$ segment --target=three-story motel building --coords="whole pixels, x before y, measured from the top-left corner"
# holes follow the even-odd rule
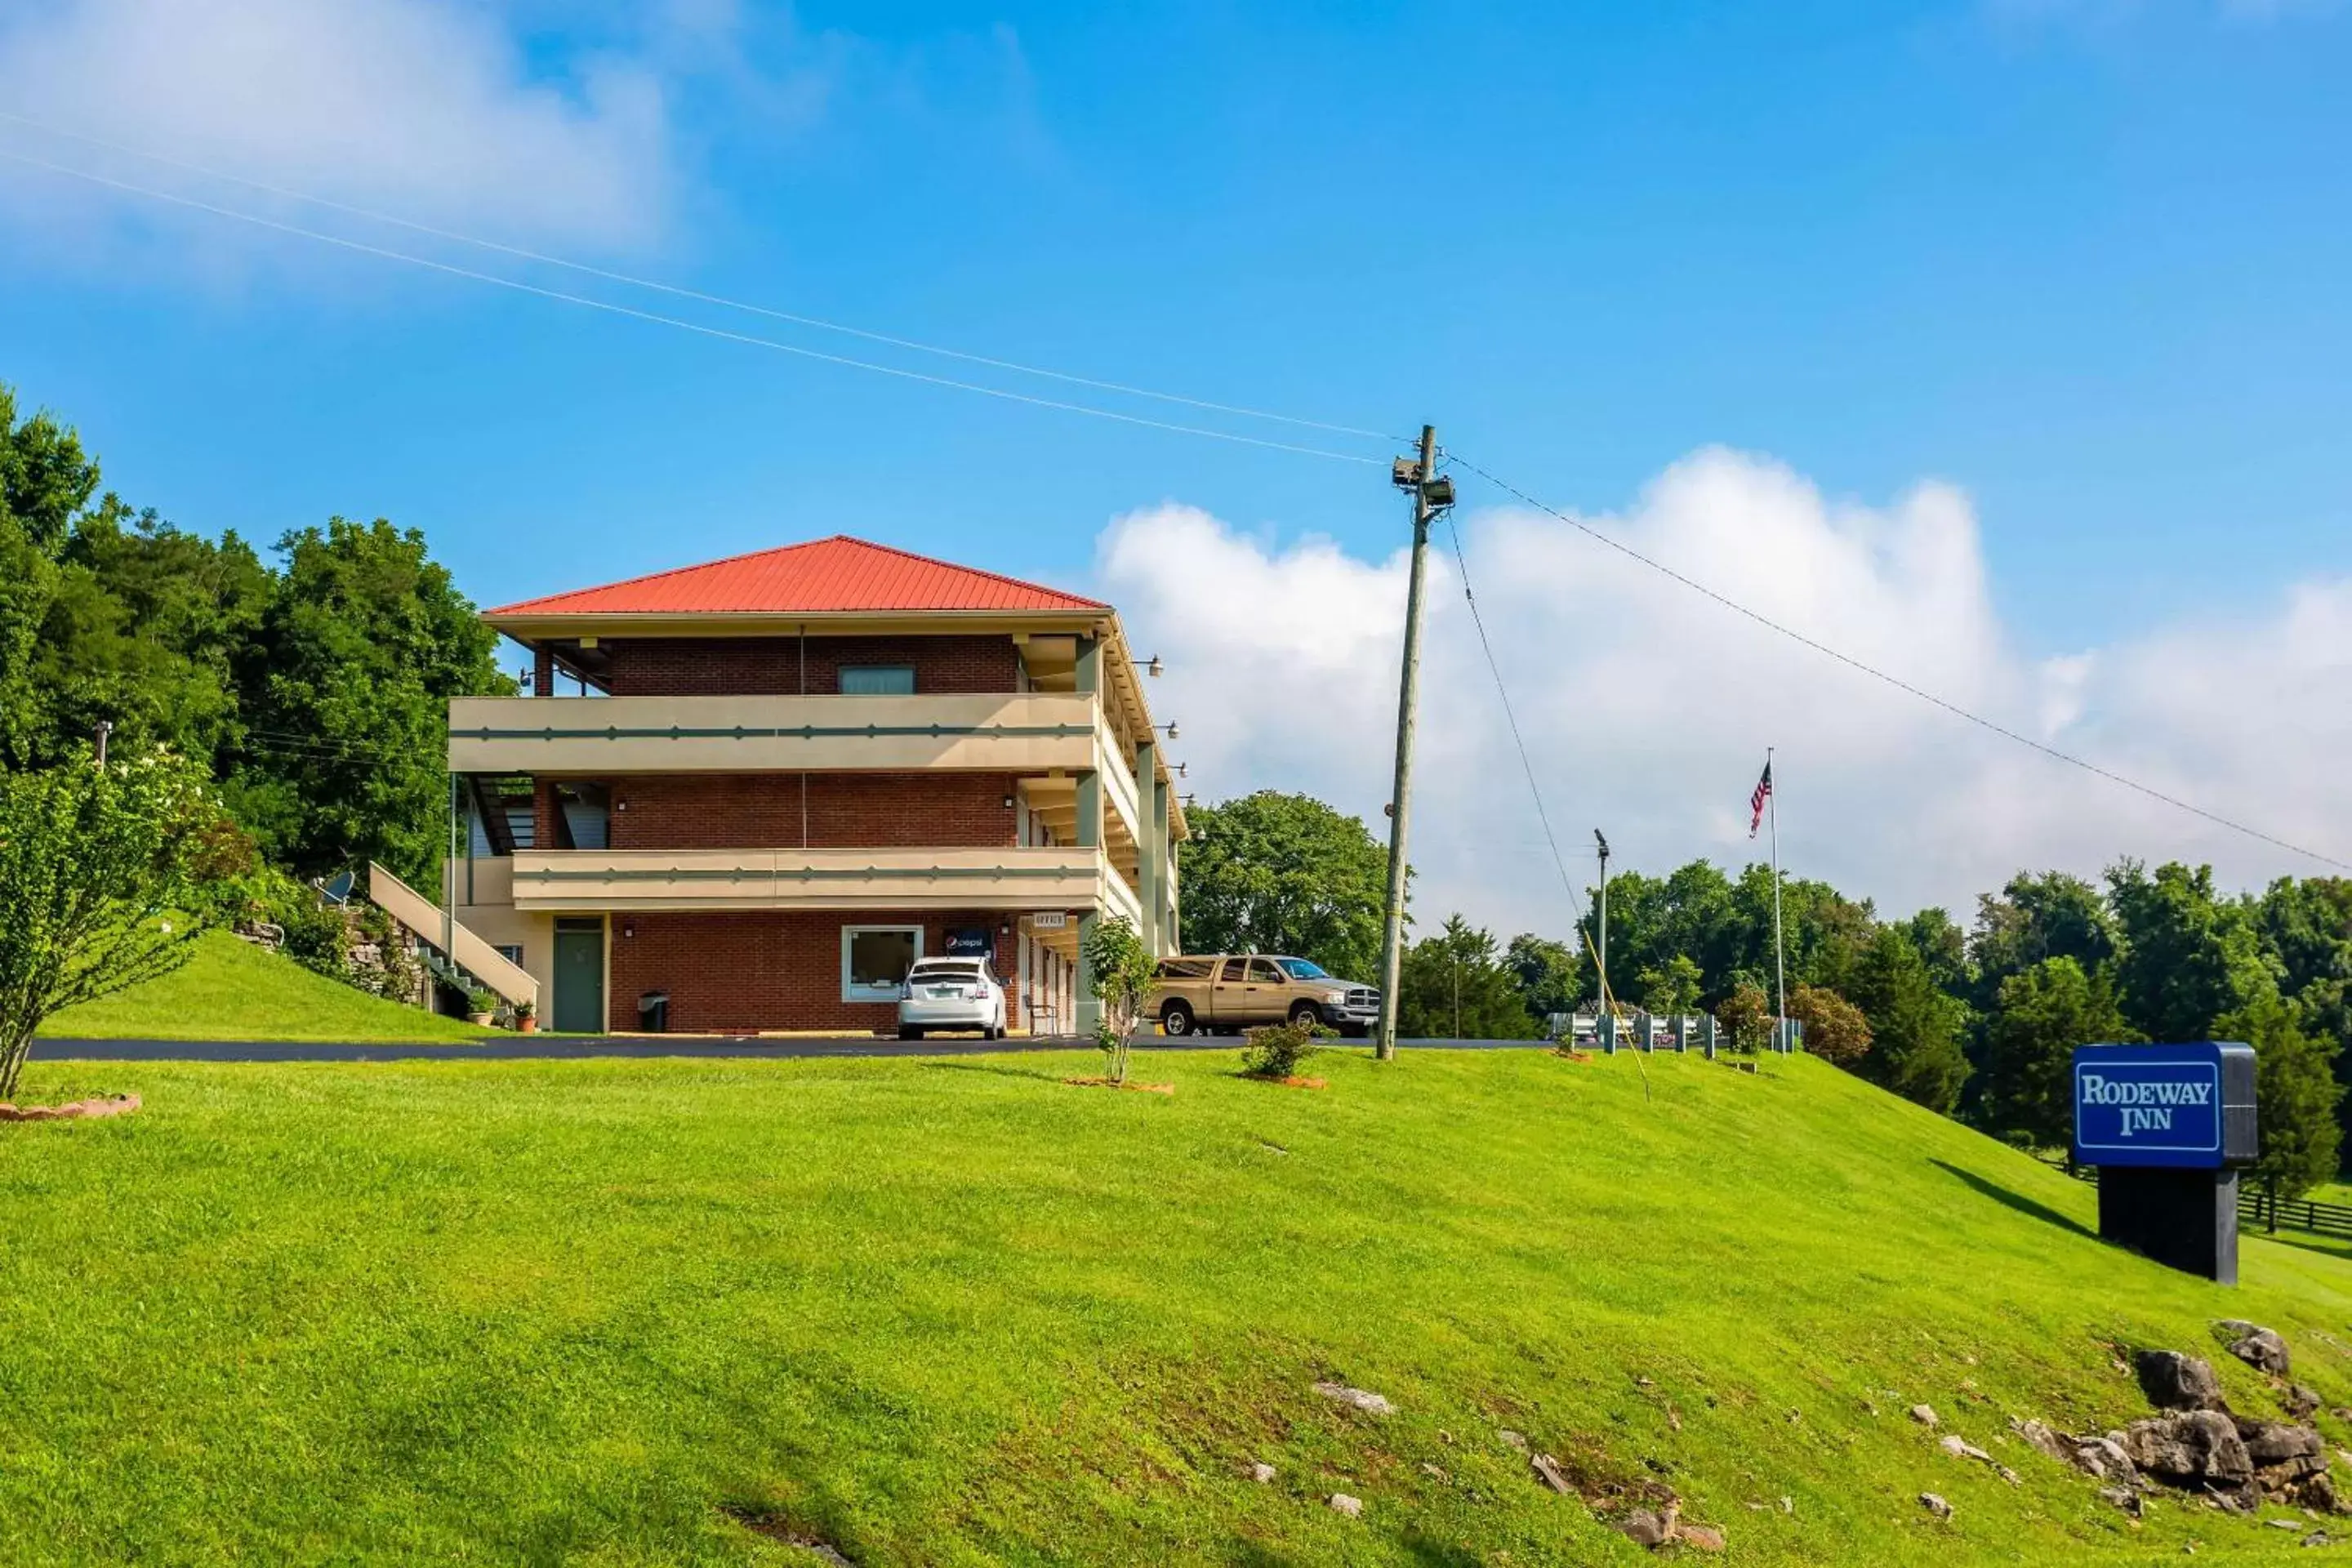
[[[424,938],[561,1030],[726,1032],[888,1029],[905,971],[924,955],[984,954],[1005,985],[1011,1026],[1047,1035],[1091,1028],[1095,1010],[1080,969],[1080,933],[1093,920],[1124,915],[1155,953],[1175,951],[1182,817],[1135,663],[1111,605],[1059,591],[839,536],[509,605],[484,616],[532,657],[528,696],[453,700],[447,737],[456,823],[440,908],[391,884],[414,908],[393,909]]]

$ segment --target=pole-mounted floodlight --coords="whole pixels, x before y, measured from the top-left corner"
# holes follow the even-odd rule
[[[1173,721],[1164,725],[1156,725],[1152,727],[1155,731],[1164,731],[1169,740],[1172,742],[1180,738],[1180,731],[1178,724]]]
[[[1146,661],[1144,668],[1146,674],[1154,679],[1160,678],[1165,668],[1160,656],[1154,655]]]
[[[1611,853],[1607,840],[1597,827],[1594,834],[1601,857],[1606,858]]]

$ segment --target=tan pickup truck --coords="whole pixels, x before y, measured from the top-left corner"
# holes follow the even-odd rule
[[[1160,962],[1148,1008],[1168,1037],[1184,1037],[1198,1033],[1234,1033],[1248,1027],[1287,1021],[1318,1023],[1345,1034],[1366,1034],[1379,1017],[1378,990],[1338,979],[1306,959],[1265,954],[1172,956]]]

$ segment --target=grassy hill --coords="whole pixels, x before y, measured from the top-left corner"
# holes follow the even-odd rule
[[[859,1563],[1630,1564],[1648,1555],[1535,1478],[1498,1432],[1511,1427],[1587,1479],[1661,1479],[1729,1535],[1729,1563],[2131,1563],[2326,1561],[2289,1532],[2167,1499],[2137,1525],[2095,1496],[2094,1483],[2005,1436],[2011,1414],[2095,1429],[2146,1413],[2117,1346],[2212,1347],[2210,1319],[2249,1316],[2287,1333],[2302,1382],[2352,1405],[2352,1262],[2326,1248],[2249,1239],[2241,1289],[2199,1284],[2100,1244],[2086,1187],[1804,1058],[1749,1076],[1676,1057],[1579,1064],[1530,1051],[1324,1057],[1320,1093],[1235,1079],[1227,1053],[1139,1058],[1172,1097],[1066,1087],[1094,1058],[232,1068],[36,1062],[37,1095],[137,1089],[148,1109],[118,1122],[0,1128],[9,1352],[0,1362],[0,1563],[427,1562],[770,1564],[815,1561],[776,1535],[822,1536]],[[2022,1479],[1945,1456],[1905,1411],[1923,1400]],[[1397,1412],[1372,1417],[1318,1396],[1318,1378],[1381,1392]],[[2276,1409],[2251,1373],[2221,1368],[2241,1409]],[[1956,1506],[1937,1523],[1915,1500],[1926,1489]],[[1364,1500],[1358,1520],[1324,1505],[1333,1491]]]
[[[282,956],[215,930],[199,936],[188,963],[169,975],[51,1016],[41,1033],[57,1038],[131,1038],[268,1040],[460,1040],[480,1037],[487,1032],[416,1008],[386,1002],[314,973]]]

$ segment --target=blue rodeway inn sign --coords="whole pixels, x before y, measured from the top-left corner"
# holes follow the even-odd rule
[[[2209,1042],[2162,1046],[2087,1045],[2073,1056],[2074,1162],[2100,1168],[2100,1232],[2171,1265],[2231,1283],[2235,1279],[2237,1167],[2252,1163],[2258,1154],[2253,1051],[2242,1043]]]

